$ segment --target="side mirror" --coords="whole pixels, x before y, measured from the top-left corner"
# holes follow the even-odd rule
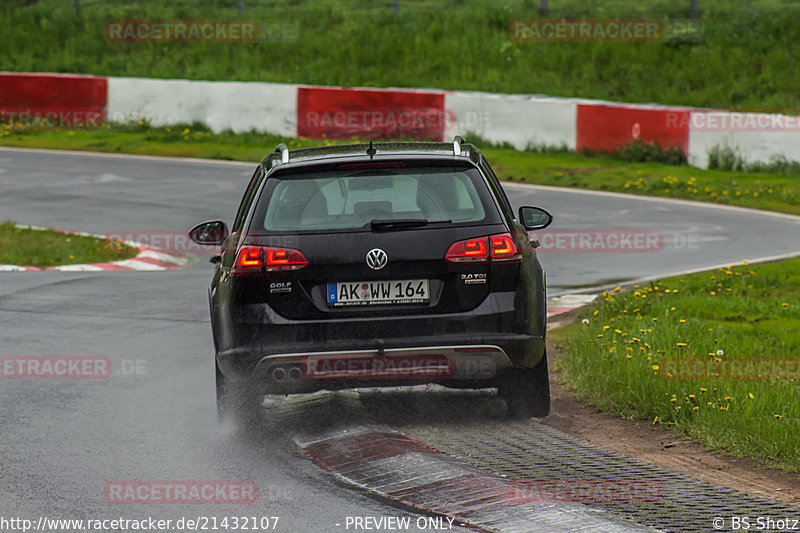
[[[202,223],[197,225],[189,231],[189,236],[192,241],[201,245],[221,245],[230,234],[226,225],[223,221],[216,220]]]
[[[539,207],[524,206],[519,208],[519,219],[524,227],[528,230],[535,230],[544,229],[552,223],[553,217],[549,212]]]

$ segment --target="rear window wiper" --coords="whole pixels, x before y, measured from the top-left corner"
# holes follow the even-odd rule
[[[389,231],[426,226],[430,224],[445,223],[451,223],[451,220],[444,220],[430,221],[426,219],[373,219],[370,223],[372,231]]]

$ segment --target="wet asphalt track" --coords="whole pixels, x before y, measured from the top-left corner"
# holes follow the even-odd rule
[[[0,380],[0,517],[103,518],[119,517],[280,516],[279,531],[343,531],[346,516],[417,516],[345,488],[298,453],[290,434],[259,428],[248,432],[215,424],[211,337],[207,321],[206,290],[212,268],[202,255],[187,268],[163,273],[139,272],[77,273],[49,272],[0,273],[0,355],[94,355],[110,357],[114,374],[106,380]],[[122,232],[177,233],[202,220],[220,218],[230,222],[254,165],[0,149],[0,220],[99,233]],[[631,254],[542,253],[551,296],[584,287],[800,251],[800,225],[795,219],[739,210],[614,195],[587,194],[508,185],[513,203],[541,205],[557,216],[552,230],[615,229],[658,231],[665,235],[663,251]],[[259,502],[247,505],[140,505],[106,504],[102,487],[109,480],[251,480],[261,488]]]

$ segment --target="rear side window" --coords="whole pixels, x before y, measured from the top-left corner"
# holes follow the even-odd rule
[[[235,219],[232,227],[234,232],[238,232],[241,231],[244,221],[252,203],[259,185],[263,176],[263,171],[261,167],[258,167],[255,172],[250,181],[242,199]]]
[[[516,218],[512,207],[507,198],[498,178],[496,176],[486,160],[482,155],[481,158],[481,169],[486,173],[489,183],[508,219],[510,221]]]
[[[263,222],[261,229],[269,231],[342,230],[366,228],[374,220],[423,219],[432,222],[448,221],[454,224],[496,222],[497,216],[484,182],[476,169],[435,168],[431,169],[409,168],[396,171],[375,170],[367,171],[336,171],[295,175],[289,178],[272,180],[272,186],[265,189],[265,197],[256,214]]]

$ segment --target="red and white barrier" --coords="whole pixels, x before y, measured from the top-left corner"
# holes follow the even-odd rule
[[[58,127],[81,126],[86,124],[99,123],[106,120],[107,79],[103,77],[56,74],[0,73],[0,122],[29,124],[40,123]]]
[[[202,122],[213,131],[265,131],[281,135],[320,138],[410,138],[422,140],[446,140],[471,131],[492,142],[508,142],[520,150],[530,146],[562,146],[574,150],[612,150],[638,140],[682,149],[692,166],[707,167],[709,152],[715,147],[729,147],[748,162],[767,162],[776,157],[800,161],[800,118],[777,114],[743,113],[647,104],[631,104],[540,96],[430,90],[321,87],[259,82],[222,82],[36,74],[0,73],[0,123],[29,121],[38,116],[50,125],[66,126],[79,125],[90,115],[96,122],[107,119],[117,121],[146,119],[155,125]]]
[[[317,138],[410,138],[421,140],[443,138],[445,126],[444,93],[436,91],[393,90],[377,89],[351,89],[328,87],[299,87],[297,95],[297,134],[302,137]]]
[[[289,136],[296,136],[297,85],[253,82],[219,82],[110,77],[108,81],[108,112],[110,119],[118,121],[146,119],[156,126],[183,123],[201,122],[216,132],[231,130],[238,133],[254,130]]]
[[[576,147],[576,134],[577,122],[576,117],[577,103],[573,100],[531,95],[510,95],[475,92],[446,92],[445,97],[445,106],[448,118],[448,126],[445,133],[445,139],[451,139],[454,135],[472,132],[491,142],[508,142],[518,149],[524,149],[530,146],[564,146],[573,151]]]
[[[791,115],[760,113],[742,113],[708,110],[693,110],[690,115],[690,139],[687,153],[689,165],[706,168],[708,164],[708,153],[716,147],[729,148],[749,162],[769,162],[777,158],[785,158],[789,160],[800,160],[800,117]]]
[[[686,154],[689,144],[689,109],[648,106],[641,106],[614,104],[580,103],[577,112],[577,137],[576,150],[581,151],[608,151],[615,150],[635,141],[641,141],[649,143],[656,143],[665,148],[681,148]]]

